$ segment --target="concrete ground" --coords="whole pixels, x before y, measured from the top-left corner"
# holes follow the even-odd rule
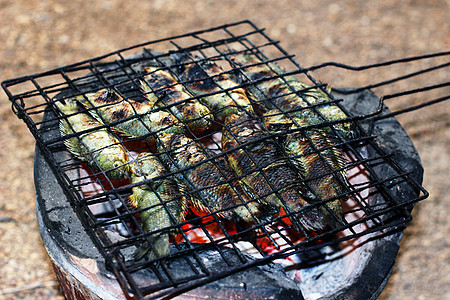
[[[0,0],[0,81],[41,72],[144,42],[247,19],[264,28],[269,36],[276,40],[305,67],[328,61],[334,61],[354,65],[364,65],[411,56],[446,51],[450,49],[450,1],[436,0],[322,1],[248,1],[182,1],[168,0],[140,1],[102,0],[96,1]],[[428,199],[416,205],[413,212],[413,221],[406,230],[393,274],[380,298],[384,300],[407,299],[450,299],[449,233],[450,153],[450,100],[400,116],[400,121],[410,135],[418,150],[425,169],[424,186],[431,194]],[[34,141],[25,124],[14,115],[6,95],[0,91],[0,299],[63,299],[40,238],[35,215],[35,192],[33,182],[33,167]],[[315,77],[336,87],[355,87],[381,81],[412,71],[414,67],[407,65],[397,65],[373,71],[354,74],[337,70],[314,72]],[[449,80],[449,67],[428,75],[417,76],[408,81],[375,90],[379,96]],[[449,87],[424,95],[414,95],[386,102],[390,108],[403,108],[427,99],[450,94]],[[419,63],[418,68],[424,68],[438,63],[428,60]],[[448,57],[437,62],[448,62]]]

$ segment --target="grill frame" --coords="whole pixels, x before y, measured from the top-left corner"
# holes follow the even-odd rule
[[[298,75],[304,74],[316,87],[323,87],[309,73],[306,69],[301,68],[286,51],[281,48],[278,43],[266,36],[264,32],[249,21],[244,21],[237,23],[231,24],[179,36],[138,45],[120,50],[103,56],[47,72],[3,82],[2,85],[13,104],[13,110],[27,125],[34,136],[41,152],[51,161],[65,161],[54,158],[58,146],[53,147],[55,140],[47,140],[45,135],[54,125],[47,126],[46,121],[36,121],[32,118],[36,115],[43,114],[46,108],[54,103],[55,99],[51,94],[62,93],[68,87],[80,92],[79,88],[76,84],[77,79],[71,79],[71,74],[85,73],[89,70],[102,81],[109,82],[103,75],[108,72],[100,69],[103,65],[102,60],[117,55],[121,60],[112,63],[124,68],[120,64],[124,63],[129,66],[132,62],[123,54],[151,45],[157,45],[161,43],[169,43],[176,47],[185,50],[204,50],[208,48],[216,48],[236,40],[247,39],[255,35],[266,41],[260,45],[253,44],[254,49],[272,47],[283,54],[272,61],[287,60],[298,68],[286,73]],[[105,246],[109,239],[104,233],[94,231],[92,222],[96,217],[92,216],[84,196],[80,195],[79,188],[73,185],[73,179],[67,176],[67,172],[57,164],[51,163],[52,167],[69,197],[71,203],[80,216],[84,226],[105,257],[107,263],[112,269],[126,291],[140,297],[144,296],[148,290],[153,290],[178,285],[175,291],[180,291],[226,276],[227,272],[210,276],[202,275],[196,278],[197,282],[182,286],[188,279],[175,283],[155,285],[143,289],[138,287],[128,275],[126,262],[120,253],[109,252]],[[359,234],[355,233],[349,239],[372,233],[387,231],[395,231],[403,228],[411,219],[410,210],[415,202],[426,198],[429,194],[410,175],[391,158],[391,154],[385,152],[374,142],[375,137],[370,135],[360,138],[357,142],[367,141],[377,154],[377,158],[386,163],[398,173],[398,178],[404,179],[418,191],[419,196],[406,202],[400,203],[395,207],[390,207],[387,212],[395,210],[402,217],[399,221],[372,228]],[[287,249],[274,255],[269,255],[255,262],[245,263],[238,268],[234,267],[229,270],[230,274],[255,265],[260,265],[291,254]],[[317,247],[322,247],[348,239],[342,238],[314,246],[314,242],[336,232],[329,232],[324,235],[310,238],[307,243],[294,247],[294,252],[300,252]],[[51,77],[56,75],[61,75],[65,82],[58,84],[43,86],[39,83],[41,79]],[[172,41],[185,38],[203,41],[199,46],[191,47],[183,47]],[[202,36],[218,33],[217,32],[230,34],[229,40],[221,39],[210,42]],[[28,83],[34,86],[33,90],[15,94],[12,90],[15,86]],[[45,103],[26,108],[25,102],[32,97],[44,97]],[[349,121],[363,120],[374,115],[380,117],[381,110],[372,114],[361,116],[349,117]],[[247,32],[237,38],[231,31],[241,26],[249,28]],[[342,139],[343,145],[350,147],[350,151],[357,155],[359,152],[354,142],[347,142]],[[390,193],[383,180],[376,179],[374,184],[378,186],[388,194]],[[370,168],[371,161],[359,156],[357,164],[363,164]],[[335,104],[339,105],[339,99],[332,98]],[[127,214],[131,215],[135,212],[130,210]],[[65,167],[70,167],[72,163],[68,163]],[[108,184],[114,184],[106,178]],[[369,213],[374,219],[378,217]],[[80,77],[85,79],[86,74]],[[376,174],[372,169],[371,174]],[[126,72],[125,76],[131,76]],[[380,216],[385,212],[379,212]],[[328,123],[321,126],[331,125]]]

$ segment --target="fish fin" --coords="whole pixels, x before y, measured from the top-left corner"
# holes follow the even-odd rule
[[[61,119],[59,123],[59,128],[62,136],[65,136],[70,134],[74,132],[73,131],[70,127],[69,123],[66,120],[62,119]]]
[[[169,255],[169,238],[168,234],[158,234],[147,237],[150,239],[142,243],[135,251],[133,255],[134,261],[138,261],[144,258],[149,261],[151,260],[160,259]],[[150,246],[149,240],[152,245]],[[152,250],[156,250],[156,254],[154,251]]]
[[[85,112],[94,119],[102,124],[103,124],[103,121],[94,105],[84,97],[92,97],[96,94],[92,93],[89,93],[91,94],[86,94],[86,96],[81,95],[74,98],[77,104],[84,108]]]
[[[133,259],[136,261],[142,260],[150,251],[150,247],[148,244],[148,242],[144,242],[143,244],[138,247],[135,251],[133,255]]]
[[[136,198],[136,196],[135,198],[133,194],[131,195],[127,198],[127,203],[132,206],[136,208],[137,208],[138,204],[138,202]]]
[[[182,195],[180,199],[182,207],[184,214],[183,218],[184,217],[187,211],[189,203],[192,203],[193,201],[194,195],[190,193],[188,187],[183,184],[178,181],[180,180],[176,180],[181,196]]]
[[[80,147],[80,144],[76,142],[75,138],[71,138],[64,141],[64,143],[65,145],[72,154],[79,158],[83,158],[82,151]]]
[[[206,213],[206,214],[210,213],[209,209],[204,205],[203,204],[199,199],[195,198],[191,198],[190,200],[190,204],[198,211],[201,213]]]
[[[78,141],[79,137],[74,137],[63,140],[64,144],[71,153],[80,158],[83,156],[82,153],[82,148],[81,142]],[[59,127],[62,138],[63,137],[67,135],[73,134],[74,132],[71,128],[69,124],[70,123],[65,120],[61,120],[59,123]]]
[[[76,102],[71,98],[63,99],[64,103],[62,102],[56,101],[55,104],[58,108],[62,114],[66,115],[75,113],[78,111],[78,107]]]
[[[262,103],[262,101],[257,98],[254,94],[247,90],[246,93],[247,97],[249,101],[253,107],[254,111],[259,115],[262,115],[268,112],[268,110],[266,106]]]

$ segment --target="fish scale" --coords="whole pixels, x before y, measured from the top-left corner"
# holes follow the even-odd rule
[[[255,125],[253,108],[245,90],[237,85],[218,65],[211,61],[193,62],[185,59],[180,76],[188,90],[167,70],[155,67],[147,67],[140,87],[146,99],[143,103],[123,98],[112,89],[105,89],[76,98],[94,117],[129,137],[145,137],[149,141],[156,141],[156,146],[163,163],[175,174],[163,179],[152,180],[166,172],[154,156],[138,157],[131,170],[132,183],[141,183],[133,188],[131,203],[141,211],[142,228],[149,233],[150,246],[146,241],[135,253],[137,260],[146,257],[150,259],[168,255],[169,233],[165,229],[184,219],[188,205],[194,206],[198,211],[208,213],[216,212],[218,216],[237,222],[255,223],[258,218],[266,218],[268,213],[273,215],[275,207],[278,211],[282,206],[290,218],[294,217],[308,230],[321,230],[331,223],[328,210],[321,206],[313,205],[326,193],[336,194],[339,189],[331,177],[322,177],[322,173],[334,173],[329,164],[340,166],[333,159],[332,147],[323,155],[305,155],[305,151],[312,152],[314,147],[305,143],[305,139],[300,133],[287,136],[284,145],[294,159],[288,157],[276,139]],[[295,116],[310,121],[310,110],[298,110],[309,105],[308,96],[318,102],[316,91],[309,91],[300,98],[296,93],[286,91],[286,84],[275,81],[265,87],[268,93],[282,109],[297,109]],[[194,131],[205,131],[210,127],[213,117],[225,125],[222,137],[222,150],[227,152],[226,156],[213,157],[213,153],[198,142],[186,136],[183,123]],[[335,210],[340,218],[340,204],[339,199],[326,204],[328,209]],[[268,124],[275,128],[286,126],[293,128],[292,122],[278,119],[281,123]],[[288,77],[291,86],[301,89],[308,89],[306,85]],[[313,137],[318,146],[329,146],[328,140],[323,137]],[[193,194],[189,198],[182,196],[177,200],[175,195],[180,194],[181,189],[189,189]],[[257,79],[272,74],[265,69],[251,75]],[[301,180],[299,171],[312,187],[313,193]],[[191,91],[198,99],[191,97]],[[320,189],[328,184],[333,186]],[[143,173],[142,167],[148,171]]]

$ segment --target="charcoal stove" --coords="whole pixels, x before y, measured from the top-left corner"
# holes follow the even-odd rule
[[[308,73],[331,65],[349,69],[353,67],[331,63],[304,69],[282,48],[250,21],[236,23],[134,46],[93,59],[36,75],[5,81],[2,85],[13,104],[14,112],[25,121],[37,142],[35,171],[37,198],[37,213],[42,237],[61,285],[68,298],[155,298],[181,296],[188,298],[203,296],[230,298],[333,298],[365,299],[376,298],[389,278],[404,228],[411,219],[410,212],[416,202],[426,198],[429,194],[421,187],[422,171],[419,157],[407,135],[393,116],[404,111],[389,112],[383,104],[385,99],[446,87],[448,83],[407,91],[378,98],[366,88],[391,84],[392,80],[359,89],[336,89],[329,95],[333,103],[346,113],[347,118],[333,122],[325,119],[307,128],[333,128],[336,123],[353,122],[360,135],[347,140],[338,134],[337,146],[345,148],[348,162],[345,169],[349,183],[344,195],[344,222],[322,232],[294,231],[301,227],[288,213],[239,229],[215,211],[203,214],[191,209],[183,222],[172,225],[181,233],[171,238],[169,256],[137,261],[132,258],[135,249],[152,234],[143,231],[138,210],[130,206],[128,201],[133,185],[128,182],[111,180],[105,171],[99,171],[74,158],[66,149],[58,129],[58,123],[62,118],[55,104],[74,95],[82,95],[104,88],[113,88],[127,99],[143,97],[138,84],[147,65],[176,69],[181,65],[167,63],[172,54],[187,54],[199,61],[211,60],[228,63],[229,72],[241,72],[242,68],[232,64],[228,58],[230,51],[249,51],[261,57],[264,64],[275,62],[286,69],[286,74],[297,76],[314,88],[329,92]],[[212,129],[205,134],[189,133],[196,141],[208,140],[212,146],[212,161],[220,156],[220,146],[213,141],[218,129]],[[120,142],[131,151],[155,151],[154,147],[138,139],[128,138]],[[446,100],[448,95],[429,101],[426,105]],[[238,84],[245,88],[253,83],[245,80]],[[439,57],[450,53],[440,53],[426,57]],[[316,205],[322,205],[331,199],[323,199]],[[374,64],[357,70],[379,67]],[[424,57],[416,57],[406,61],[420,60]],[[320,105],[307,107],[316,111]],[[107,123],[104,127],[113,132]]]

